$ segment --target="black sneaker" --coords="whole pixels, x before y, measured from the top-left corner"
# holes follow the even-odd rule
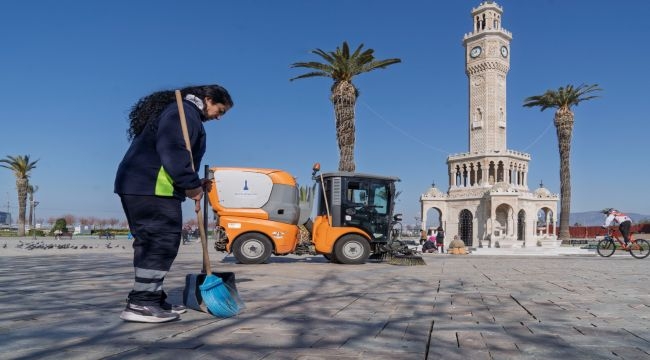
[[[170,311],[175,314],[181,314],[186,313],[187,309],[184,305],[176,304],[171,304],[165,301],[161,304],[161,308],[166,311]]]
[[[148,305],[144,306],[127,303],[126,307],[121,314],[120,318],[126,321],[152,323],[159,323],[166,322],[178,319],[179,315],[170,311],[165,310],[161,307],[156,305]]]

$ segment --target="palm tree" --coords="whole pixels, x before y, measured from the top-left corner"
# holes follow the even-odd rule
[[[8,156],[4,159],[0,159],[1,167],[9,169],[13,171],[16,178],[16,185],[18,196],[19,213],[18,222],[18,229],[17,236],[25,236],[25,223],[26,203],[29,181],[30,172],[35,168],[38,160],[31,162],[29,155],[28,155],[14,157],[12,156]]]
[[[555,108],[554,123],[556,130],[558,141],[560,160],[560,181],[561,203],[559,233],[559,238],[563,240],[570,238],[569,229],[569,220],[571,205],[570,158],[570,152],[572,135],[574,123],[574,112],[571,110],[572,106],[577,106],[580,102],[592,99],[596,97],[593,92],[602,90],[597,84],[589,85],[583,84],[577,87],[568,84],[566,87],[561,87],[557,90],[548,90],[543,94],[526,98],[523,107],[533,107],[538,106],[542,112],[548,108]]]
[[[336,133],[339,150],[339,171],[346,171],[353,172],[356,166],[354,160],[355,130],[355,105],[359,92],[352,82],[353,77],[359,74],[386,67],[393,64],[401,62],[401,60],[396,58],[383,60],[375,60],[372,49],[368,49],[362,52],[363,43],[351,54],[348,44],[344,41],[342,45],[332,52],[326,52],[318,48],[310,52],[323,58],[326,63],[314,62],[298,62],[291,65],[292,68],[306,68],[315,70],[290,79],[290,81],[298,79],[313,77],[329,77],[335,82],[332,86],[330,99],[334,105],[336,125]]]
[[[312,199],[313,195],[313,189],[312,187],[304,186],[300,186],[299,189],[299,202],[308,202]]]

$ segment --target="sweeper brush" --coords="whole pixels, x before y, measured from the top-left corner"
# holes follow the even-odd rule
[[[426,265],[426,263],[422,257],[415,255],[396,255],[392,256],[388,263],[392,265],[410,266],[421,265]]]
[[[407,247],[406,245],[402,244],[398,241],[395,241],[387,246],[387,250],[382,257],[382,261],[387,262],[392,265],[411,266],[422,265],[426,265],[426,263],[422,257],[417,255],[417,252]]]

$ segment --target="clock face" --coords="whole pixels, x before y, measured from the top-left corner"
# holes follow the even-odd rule
[[[502,46],[500,50],[503,57],[507,57],[508,55],[508,50],[506,46]]]
[[[481,53],[482,50],[480,46],[475,46],[475,47],[471,49],[470,54],[471,57],[474,58],[478,57]]]

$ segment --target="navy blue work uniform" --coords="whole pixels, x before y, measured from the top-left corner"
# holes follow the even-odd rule
[[[198,169],[206,147],[206,134],[203,126],[204,116],[197,106],[188,101],[183,101],[192,152],[192,156],[187,150],[181,128],[179,112],[175,102],[169,104],[156,119],[147,124],[139,135],[134,137],[131,144],[118,168],[115,181],[114,192],[119,195],[133,238],[135,278],[133,290],[129,294],[128,301],[134,304],[146,306],[163,302],[166,296],[163,290],[163,281],[177,255],[181,240],[182,222],[182,209],[181,204],[185,199],[185,190],[201,187],[201,179],[191,165],[193,155],[194,169]]]

